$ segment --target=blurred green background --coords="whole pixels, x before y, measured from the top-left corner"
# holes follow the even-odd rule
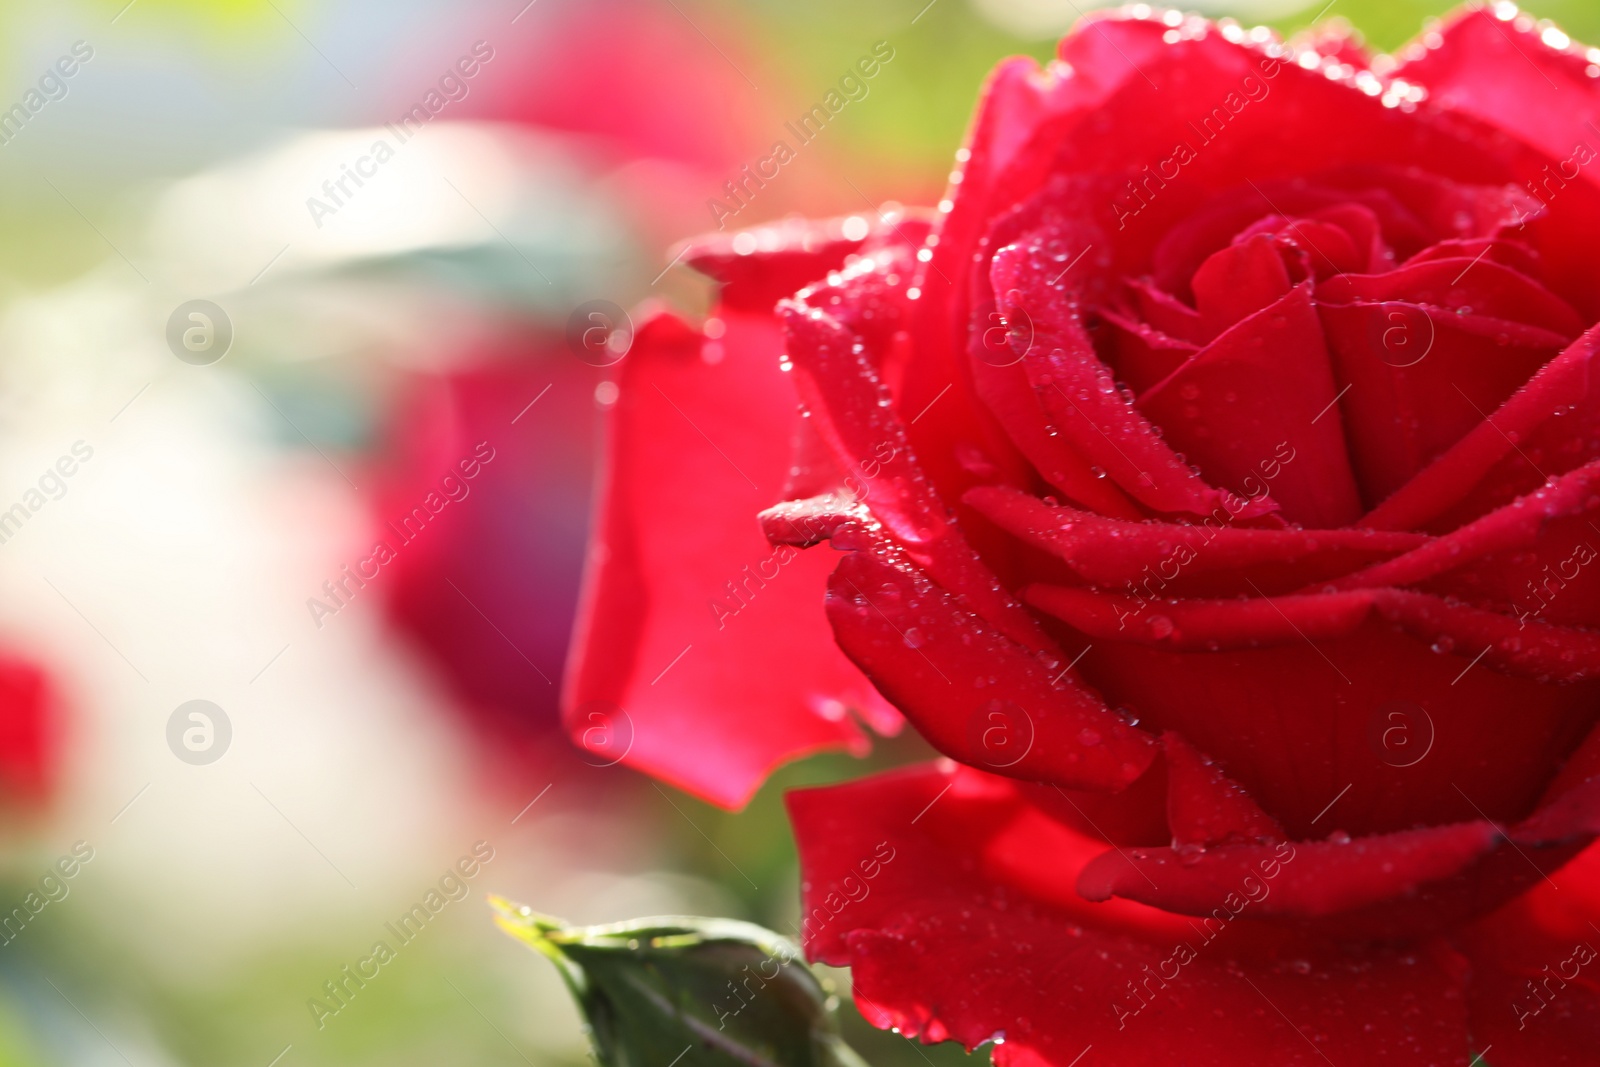
[[[569,449],[533,447],[503,479],[560,473],[575,497],[526,496],[499,526],[504,540],[560,525],[568,554],[580,549],[600,379],[548,341],[580,299],[704,301],[704,283],[667,265],[670,242],[711,224],[703,202],[880,38],[897,52],[870,88],[739,222],[936,199],[987,69],[1009,53],[1047,57],[1078,9],[1071,0],[605,0],[58,0],[0,5],[0,109],[22,98],[77,40],[93,47],[91,58],[0,153],[0,476],[21,488],[64,442],[85,435],[106,446],[94,479],[0,554],[0,632],[58,677],[65,709],[53,794],[9,818],[0,852],[0,907],[12,907],[74,840],[89,840],[97,857],[0,955],[0,1064],[580,1064],[586,1058],[576,1016],[548,964],[494,932],[480,895],[492,890],[579,923],[679,910],[746,918],[790,934],[798,911],[796,863],[781,792],[929,757],[914,737],[882,742],[869,760],[824,755],[783,769],[742,813],[725,813],[621,769],[586,766],[545,723],[523,724],[515,760],[479,729],[481,667],[452,660],[443,641],[375,593],[324,633],[309,630],[302,601],[361,548],[397,426],[418,382],[456,382],[483,369],[530,367],[530,382],[573,380]],[[422,134],[387,192],[364,193],[328,227],[315,226],[304,205],[478,39],[497,49],[471,93]],[[473,887],[321,1030],[305,1004],[479,838],[497,851]],[[1380,50],[1399,46],[1446,7],[1420,0],[1278,1],[1204,8],[1294,33],[1316,15],[1350,21]],[[214,691],[236,715],[237,752],[207,769],[175,763],[161,733],[178,700]],[[170,359],[161,332],[173,305],[214,296],[234,314],[236,347],[205,379]],[[524,601],[504,607],[557,636],[522,657],[555,672],[570,619],[570,557],[548,598],[531,563]],[[870,1030],[847,1008],[849,1040],[880,1067],[987,1061]],[[1600,40],[1600,6],[1554,0],[1538,9],[1580,40]]]
[[[83,86],[73,121],[61,123],[47,150],[72,186],[73,201],[114,238],[119,220],[136,219],[163,182],[271,138],[285,127],[365,124],[389,115],[370,91],[350,93],[317,57],[316,50],[355,58],[363,71],[383,71],[385,63],[417,64],[417,40],[454,23],[465,37],[496,22],[491,4],[465,3],[446,12],[416,0],[386,5],[285,0],[138,0],[124,12],[126,0],[29,5],[12,0],[5,4],[6,78],[20,91],[29,83],[49,27],[93,24],[125,12],[95,38],[105,42],[95,87]],[[769,0],[671,0],[702,33],[745,58],[767,95],[794,103],[825,90],[872,40],[904,42],[888,76],[875,85],[873,106],[852,109],[829,148],[858,175],[906,175],[921,189],[936,188],[958,144],[982,79],[1000,57],[1020,53],[1047,59],[1060,30],[1093,5],[1069,0],[939,0],[909,26],[925,5],[914,0],[869,5],[833,0],[798,5]],[[0,167],[0,219],[16,237],[4,249],[3,269],[20,285],[35,286],[70,278],[104,257],[107,245],[59,195],[42,196],[38,156]],[[1421,0],[1336,0],[1334,4],[1267,1],[1199,5],[1202,13],[1271,25],[1287,35],[1304,28],[1318,12],[1354,25],[1377,49],[1395,49],[1454,6]],[[1530,12],[1555,21],[1578,40],[1600,40],[1600,7],[1582,0],[1550,0]],[[683,61],[696,65],[725,62],[709,48]],[[537,0],[536,8],[558,8],[564,0]],[[523,18],[532,34],[541,29],[531,14]],[[840,195],[837,211],[859,207]],[[498,5],[515,14],[520,3]]]

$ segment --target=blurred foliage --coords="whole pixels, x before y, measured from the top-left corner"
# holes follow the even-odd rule
[[[774,0],[699,0],[689,9],[702,27],[748,27],[762,44],[757,53],[796,84],[814,86],[816,95],[824,92],[871,43],[882,38],[897,47],[896,58],[873,87],[874,106],[854,110],[839,127],[860,172],[907,170],[908,157],[942,175],[960,141],[987,72],[1006,55],[1025,54],[1042,61],[1054,54],[1054,41],[1020,39],[982,18],[964,0],[939,0],[911,25],[927,0],[865,5],[853,0],[818,0],[800,5]],[[1431,0],[1338,0],[1328,5],[1316,0],[1292,14],[1264,19],[1251,16],[1252,5],[1206,4],[1207,13],[1217,16],[1232,14],[1248,25],[1264,22],[1287,36],[1304,28],[1321,10],[1323,19],[1342,19],[1356,27],[1376,50],[1393,50],[1421,33],[1425,20],[1442,15],[1459,5]],[[1555,20],[1577,40],[1600,42],[1600,7],[1591,0],[1543,0],[1528,7],[1535,16]],[[1057,0],[1063,13],[1109,6],[1082,0]]]
[[[870,85],[871,107],[852,107],[829,132],[826,147],[832,166],[858,186],[903,190],[908,202],[936,197],[989,69],[1007,55],[1026,54],[1045,61],[1055,49],[1052,39],[1021,39],[982,17],[969,0],[906,0],[867,5],[851,0],[818,0],[802,5],[773,0],[674,0],[674,7],[722,51],[740,55],[762,92],[797,111],[815,101],[877,40],[889,41],[896,57]],[[62,7],[97,21],[119,18],[96,42],[102,50],[161,50],[189,57],[214,78],[265,67],[264,93],[280,82],[287,97],[293,79],[272,77],[274,68],[288,74],[304,64],[307,42],[318,39],[341,5],[303,0],[133,0],[82,0]],[[0,294],[6,284],[28,288],[65,279],[109,258],[136,238],[127,223],[149,204],[149,182],[132,185],[114,164],[61,174],[27,160],[0,168],[0,223],[13,238],[0,247]],[[1309,3],[1296,13],[1265,21],[1287,34],[1300,30],[1319,10],[1355,25],[1376,49],[1397,48],[1455,5],[1432,0],[1337,0],[1332,4]],[[1600,8],[1590,0],[1546,0],[1531,7],[1535,15],[1556,20],[1577,39],[1600,42]],[[27,40],[30,21],[44,20],[38,5],[0,0],[0,30],[13,40]],[[0,52],[0,71],[19,89],[28,82],[17,55]],[[1087,0],[1058,0],[1063,12],[1096,7]],[[167,178],[192,170],[195,160],[185,157]],[[357,111],[354,121],[376,122],[385,116]],[[157,130],[165,121],[159,113],[142,120]],[[1237,13],[1242,22],[1257,23],[1247,5]],[[1211,14],[1230,13],[1224,5],[1206,5]],[[0,163],[17,149],[3,146]],[[709,50],[704,62],[723,62]]]
[[[120,22],[122,17],[131,17],[133,10],[139,9],[140,17],[164,26],[182,24],[186,30],[208,29],[234,35],[261,28],[268,21],[281,22],[285,16],[294,17],[315,9],[310,0],[92,0],[92,8]]]
[[[1431,2],[1427,0],[1339,0],[1329,10],[1325,18],[1342,18],[1359,30],[1373,47],[1379,50],[1394,50],[1418,35],[1426,20],[1440,16],[1462,5]],[[1600,8],[1590,0],[1537,0],[1523,6],[1533,17],[1553,20],[1578,41],[1600,42]],[[1299,16],[1280,20],[1273,24],[1289,32],[1302,28],[1309,17],[1316,14],[1318,5],[1309,5]]]

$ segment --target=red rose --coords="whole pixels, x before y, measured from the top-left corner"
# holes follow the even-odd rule
[[[1593,1063],[1600,1030],[1600,851],[1581,854],[1600,830],[1600,364],[1600,285],[1591,264],[1600,224],[1600,57],[1504,4],[1458,17],[1392,62],[1341,38],[1288,50],[1266,33],[1138,7],[1080,24],[1045,71],[1014,60],[993,75],[947,198],[933,214],[766,230],[696,245],[691,260],[723,282],[722,305],[704,329],[655,318],[625,362],[584,638],[569,684],[569,724],[582,742],[732,804],[779,758],[859,737],[843,706],[873,707],[813,621],[823,572],[833,640],[890,703],[953,762],[791,797],[805,877],[804,937],[814,957],[853,968],[857,1001],[871,1020],[930,1040],[997,1041],[998,1064],[1461,1064]]]

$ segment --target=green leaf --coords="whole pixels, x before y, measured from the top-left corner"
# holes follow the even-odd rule
[[[759,926],[734,920],[670,916],[588,927],[574,927],[497,897],[490,898],[500,928],[553,961],[584,1014],[596,1057],[603,1067],[866,1067],[865,1063],[840,1037],[835,1017],[836,999],[807,968],[795,943]]]

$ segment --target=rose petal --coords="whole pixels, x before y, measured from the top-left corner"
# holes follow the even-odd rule
[[[1109,474],[1123,490],[1153,510],[1171,513],[1209,514],[1224,503],[1224,493],[1209,486],[1183,464],[1116,387],[1112,373],[1096,355],[1075,305],[1076,284],[1059,282],[1064,273],[1056,262],[1070,244],[1075,252],[1084,244],[1081,238],[1063,239],[1072,222],[1048,206],[1041,208],[1041,227],[1017,244],[1006,246],[995,256],[990,273],[997,303],[1008,320],[1032,320],[1032,340],[1021,361],[1050,419],[1072,446]],[[1263,513],[1271,506],[1258,500],[1247,509],[1251,515]],[[1052,196],[1065,196],[1065,189],[1056,189]]]
[[[1539,254],[1521,240],[1479,237],[1445,240],[1429,246],[1406,261],[1406,265],[1442,259],[1475,262],[1483,258],[1502,264],[1531,278],[1541,277],[1543,273]]]
[[[1483,167],[1481,150],[1475,167],[1465,167],[1467,143],[1426,116],[1398,115],[1367,95],[1283,60],[1275,61],[1250,45],[1229,43],[1220,33],[1185,39],[1161,48],[1158,37],[1166,31],[1157,19],[1142,24],[1102,17],[1095,20],[1096,27],[1116,26],[1118,43],[1156,51],[1145,78],[1133,78],[1101,108],[1104,120],[1063,144],[1058,169],[1109,170],[1131,163],[1131,169],[1172,156],[1176,140],[1189,144],[1196,158],[1183,164],[1183,184],[1237,185],[1241,175],[1269,179],[1285,173],[1304,174],[1357,160],[1388,164],[1427,163],[1443,174],[1467,173]],[[1148,173],[1161,175],[1170,185],[1147,181],[1142,171],[1135,185],[1161,217],[1160,202],[1179,182],[1153,166]],[[1063,41],[1062,57],[1080,67],[1073,55],[1092,46],[1095,32],[1081,32]],[[1199,107],[1157,109],[1149,105],[1176,91]],[[1129,122],[1135,113],[1142,113],[1144,122]]]
[[[866,739],[842,709],[877,702],[876,695],[835,646],[820,609],[831,556],[767,545],[754,516],[781,486],[788,466],[788,436],[771,431],[795,418],[792,386],[775,364],[782,340],[770,318],[729,310],[718,362],[702,359],[703,338],[681,321],[663,315],[642,324],[621,367],[620,394],[610,418],[606,484],[564,703],[568,729],[597,761],[624,761],[727,807],[741,805],[776,763],[822,747],[860,747]]]
[[[1165,334],[1198,346],[1208,340],[1197,311],[1142,278],[1129,281],[1129,287],[1134,295],[1140,317]]]
[[[1040,476],[1072,500],[1101,513],[1125,517],[1142,517],[1144,512],[1097,463],[1096,455],[1057,429],[1036,392],[1024,361],[1035,341],[1035,327],[1025,312],[1017,316],[1014,309],[997,304],[987,275],[979,274],[971,279],[977,301],[968,338],[968,368],[979,396],[1021,453],[1026,456]],[[990,228],[974,256],[979,260],[990,261],[996,250],[1027,231],[1031,215],[1016,211]]]
[[[1360,203],[1342,202],[1311,212],[1311,218],[1342,229],[1350,248],[1353,265],[1347,269],[1362,273],[1382,271],[1392,267],[1394,258],[1393,253],[1384,242],[1381,223],[1372,209]]]
[[[964,353],[968,322],[969,276],[973,270],[972,254],[994,217],[1016,202],[1015,190],[1036,184],[1048,160],[1042,130],[1090,110],[1108,90],[1093,79],[1069,76],[1056,64],[1042,69],[1031,59],[1016,57],[1002,62],[988,78],[947,194],[949,204],[924,275],[921,313],[939,321],[950,339],[947,345],[954,353]]]
[[[1374,275],[1395,269],[1397,249],[1412,264],[1440,258],[1426,253],[1429,248],[1450,249],[1472,262],[1480,256],[1519,267],[1539,260],[1530,251],[1515,255],[1484,248],[1483,242],[1538,214],[1539,201],[1514,186],[1466,184],[1412,167],[1401,167],[1382,162],[1345,164],[1291,181],[1269,180],[1228,188],[1178,222],[1158,241],[1153,258],[1157,284],[1178,295],[1188,295],[1190,278],[1209,254],[1233,241],[1237,235],[1263,228],[1292,238],[1298,234],[1313,266],[1324,272],[1340,262],[1333,247],[1319,248],[1315,231],[1301,219],[1313,219],[1341,227],[1349,236],[1351,250],[1367,248],[1369,269]]]
[[[1591,321],[1600,313],[1600,295],[1595,284],[1591,251],[1600,228],[1600,174],[1594,164],[1597,139],[1592,123],[1600,122],[1600,92],[1588,74],[1590,62],[1577,46],[1554,48],[1540,40],[1544,29],[1512,8],[1510,20],[1497,18],[1489,9],[1468,6],[1458,11],[1439,31],[1430,48],[1410,50],[1394,75],[1425,88],[1442,111],[1482,121],[1506,139],[1534,147],[1539,155],[1524,168],[1522,177],[1544,203],[1549,217],[1529,226],[1557,290],[1573,299]]]
[[[1566,762],[1541,799],[1541,808],[1547,807],[1556,800],[1600,776],[1600,726],[1596,726]]]
[[[1593,1062],[1595,1048],[1600,1047],[1600,961],[1594,957],[1600,938],[1591,918],[1600,912],[1600,846],[1594,846],[1562,870],[1559,885],[1543,883],[1455,938],[1472,965],[1466,991],[1474,1043],[1496,1067],[1585,1067]]]
[[[860,236],[846,236],[846,218],[821,220],[788,219],[734,232],[704,234],[686,243],[678,253],[687,264],[720,282],[720,299],[727,307],[759,313],[770,311],[777,301],[843,265],[846,257],[861,247],[867,230],[864,219],[855,219],[861,230]]]
[[[1339,164],[1319,177],[1328,186],[1375,209],[1387,228],[1390,219],[1415,218],[1430,242],[1522,235],[1525,223],[1542,217],[1545,206],[1516,178],[1537,156],[1453,115],[1444,118],[1444,125],[1456,127],[1452,132],[1477,145],[1481,165],[1450,167],[1425,159],[1400,165],[1388,160]],[[1483,165],[1491,161],[1500,177],[1486,178]],[[1383,196],[1367,200],[1365,190],[1382,190]],[[1398,205],[1401,215],[1393,214]]]
[[[955,597],[903,565],[896,565],[878,548],[848,553],[829,582],[828,614],[840,647],[936,748],[952,757],[1011,776],[1088,789],[1119,790],[1142,774],[1156,754],[1151,738],[1117,718],[1058,661],[1043,662],[957,604]],[[987,680],[975,690],[974,680]]]
[[[1438,652],[1458,651],[1483,644],[1482,661],[1507,672],[1541,681],[1580,681],[1600,674],[1600,633],[1489,612],[1420,592],[1391,588],[1244,599],[1202,600],[1161,599],[1137,588],[1132,595],[1035,584],[1024,590],[1024,599],[1092,636],[1187,650],[1233,649],[1293,643],[1295,638],[1340,637],[1352,633],[1372,609],[1419,637],[1435,642]]]
[[[1402,301],[1386,303],[1319,304],[1318,310],[1343,388],[1340,407],[1365,502],[1375,506],[1415,476],[1418,471],[1466,435],[1565,346],[1565,338],[1540,328],[1499,320],[1453,315],[1415,303]]]
[[[1137,849],[1125,854],[1105,853],[1084,867],[1077,889],[1090,901],[1118,896],[1183,914],[1205,917],[1217,909],[1234,910],[1226,901],[1230,895],[1242,899],[1252,877],[1259,885],[1263,862],[1281,865],[1280,875],[1271,881],[1270,894],[1251,902],[1253,916],[1321,918],[1417,893],[1423,886],[1458,874],[1497,845],[1502,835],[1491,823],[1476,821],[1338,841],[1221,845],[1191,853],[1173,849]]]
[[[965,144],[958,154],[935,239],[928,242],[925,259],[918,262],[914,284],[918,294],[908,311],[908,329],[916,347],[919,372],[908,384],[902,405],[914,447],[943,464],[957,458],[950,442],[964,442],[1009,476],[1020,448],[1042,472],[1083,469],[1074,457],[1047,457],[1025,447],[1043,432],[1011,444],[1006,414],[995,415],[967,363],[974,250],[994,215],[1014,203],[1009,188],[1034,185],[1049,155],[1035,140],[1042,125],[1092,106],[1099,92],[1086,79],[1066,77],[1056,64],[1041,70],[1033,60],[1018,57],[1000,63],[985,86]],[[952,500],[978,479],[937,464],[928,473]]]
[[[1052,819],[1082,834],[1104,843],[1164,846],[1172,842],[1173,834],[1167,819],[1167,779],[1164,756],[1158,756],[1147,771],[1129,787],[1116,793],[1066,789],[1058,785],[1016,780],[1022,797]]]
[[[1253,499],[1269,493],[1286,520],[1327,530],[1351,523],[1363,513],[1339,418],[1325,416],[1338,397],[1320,322],[1311,303],[1309,286],[1298,286],[1267,307],[1242,320],[1138,400],[1137,408],[1163,430],[1169,443],[1197,463],[1207,479]]]
[[[761,511],[759,519],[763,533],[773,545],[787,544],[802,547],[810,547],[832,538],[843,523],[869,521],[869,513],[856,497],[845,494],[823,494],[800,500],[788,500]]]
[[[1347,589],[1426,584],[1428,590],[1488,604],[1518,616],[1566,625],[1600,623],[1600,568],[1587,567],[1596,559],[1600,536],[1600,460],[1564,475],[1514,503],[1398,557],[1335,581],[1333,587]]]
[[[1319,303],[1343,304],[1401,301],[1422,305],[1454,314],[1464,308],[1477,315],[1533,325],[1571,340],[1584,330],[1584,320],[1579,313],[1543,285],[1516,270],[1485,257],[1475,262],[1469,259],[1412,260],[1394,270],[1372,275],[1342,274],[1323,280],[1316,286]]]
[[[841,466],[862,478],[866,504],[900,544],[946,588],[967,596],[979,613],[1013,639],[1036,651],[1053,647],[1034,619],[1010,596],[970,546],[912,452],[904,424],[894,411],[887,390],[863,351],[858,336],[824,311],[806,306],[804,290],[798,299],[779,304],[797,391]]]
[[[1146,513],[1111,480],[1094,476],[1092,462],[1050,425],[1020,361],[999,367],[974,358],[971,369],[977,394],[1005,428],[1007,435],[1045,481],[1069,499],[1100,513],[1127,518],[1140,518]],[[975,345],[983,345],[982,335],[975,339]]]
[[[1225,845],[1208,849],[1138,848],[1105,853],[1082,869],[1078,888],[1088,899],[1124,898],[1200,917],[1209,925],[1241,910],[1242,898],[1257,918],[1288,921],[1297,928],[1335,937],[1412,939],[1451,929],[1499,907],[1542,882],[1586,846],[1591,837],[1544,847],[1534,834],[1478,821],[1356,838],[1341,834],[1330,840],[1269,845]],[[1261,876],[1276,871],[1269,886]]]
[[[1521,496],[1551,478],[1600,457],[1600,369],[1592,365],[1600,338],[1600,327],[1594,327],[1570,345],[1486,419],[1360,521],[1362,526],[1379,529],[1453,529]]]
[[[1092,643],[1078,669],[1112,706],[1128,708],[1148,730],[1174,730],[1217,760],[1296,838],[1337,827],[1361,834],[1487,818],[1510,823],[1528,814],[1561,762],[1597,721],[1596,684],[1550,685],[1540,680],[1600,668],[1600,636],[1534,622],[1519,630],[1516,621],[1421,594],[1389,589],[1243,600],[1151,601],[1072,588],[1032,586],[1024,599],[1073,626]]]
[[[1285,253],[1298,260],[1307,272],[1303,275],[1297,272],[1296,277],[1314,277],[1319,280],[1345,272],[1360,271],[1366,266],[1367,258],[1344,230],[1336,225],[1316,219],[1296,218],[1272,229]]]
[[[1176,836],[1173,848],[1118,850],[1102,854],[1084,868],[1077,885],[1086,898],[1101,901],[1114,895],[1198,917],[1239,907],[1228,899],[1247,887],[1257,917],[1333,919],[1316,927],[1329,932],[1383,936],[1402,932],[1409,936],[1451,926],[1495,906],[1547,878],[1590,842],[1600,824],[1600,780],[1591,780],[1571,789],[1514,827],[1502,828],[1483,820],[1356,838],[1340,833],[1325,841],[1299,841],[1291,845],[1227,842],[1212,848],[1186,848]],[[1259,877],[1273,861],[1281,862],[1286,874],[1271,887],[1271,900],[1261,890]]]
[[[1600,632],[1511,617],[1497,612],[1480,610],[1422,593],[1390,589],[1374,591],[1374,605],[1381,614],[1421,639],[1462,652],[1482,646],[1482,662],[1501,671],[1545,683],[1583,681],[1600,675]]]
[[[1514,841],[1534,847],[1552,847],[1577,842],[1585,847],[1600,831],[1600,776],[1590,775],[1587,779],[1568,786],[1565,791],[1544,802],[1534,814],[1512,829],[1511,836]]]
[[[787,800],[801,851],[806,945],[812,957],[851,968],[856,1002],[870,1022],[930,1041],[952,1039],[971,1047],[1003,1034],[992,1054],[997,1067],[1064,1067],[1096,1057],[1107,1064],[1230,1067],[1243,1063],[1294,1065],[1431,1063],[1467,1067],[1467,1040],[1459,987],[1464,976],[1453,954],[1435,943],[1411,949],[1346,949],[1298,937],[1263,938],[1250,922],[1200,926],[1124,903],[1089,905],[1063,891],[1098,846],[1021,805],[1013,786],[967,769],[919,768],[846,785],[791,793]]]
[[[1282,300],[1293,288],[1275,237],[1270,234],[1257,234],[1232,244],[1208,257],[1189,280],[1207,340],[1213,339],[1233,325]]]
[[[1243,788],[1223,773],[1222,769],[1173,731],[1162,734],[1162,743],[1167,765],[1167,814],[1174,845],[1211,845],[1244,841],[1282,841],[1283,828],[1255,802]]]
[[[1408,50],[1396,76],[1427,87],[1432,98],[1446,107],[1485,119],[1500,129],[1538,147],[1552,158],[1565,158],[1575,142],[1591,139],[1585,123],[1600,119],[1600,94],[1585,69],[1588,63],[1576,47],[1569,50],[1547,46],[1529,26],[1518,26],[1512,17],[1496,19],[1488,8],[1467,8],[1456,12],[1427,48]],[[1511,16],[1521,14],[1510,7]]]
[[[1250,582],[1265,592],[1286,592],[1352,572],[1372,562],[1413,550],[1427,541],[1426,535],[1363,530],[1249,529],[1233,525],[1233,515],[1225,509],[1195,525],[1110,519],[1072,508],[1050,506],[1032,495],[999,486],[977,488],[967,493],[966,501],[999,526],[1032,545],[1065,561],[1086,583],[1110,589],[1150,582],[1147,593],[1163,592],[1188,597],[1250,592]]]
[[[1110,309],[1100,308],[1096,314],[1110,334],[1114,354],[1108,359],[1118,376],[1137,396],[1165,379],[1200,350],[1197,345],[1170,337],[1152,326],[1126,318]]]
[[[1338,166],[1358,179],[1383,170],[1391,202],[1403,197],[1414,216],[1430,223],[1431,239],[1487,235],[1524,220],[1538,202],[1519,186],[1520,169],[1536,157],[1517,143],[1495,138],[1473,121],[1424,109],[1402,109],[1316,71],[1267,55],[1249,43],[1231,44],[1223,34],[1185,35],[1163,48],[1161,22],[1112,19],[1094,20],[1098,29],[1115,25],[1118,48],[1140,66],[1143,76],[1129,79],[1097,109],[1095,120],[1051,131],[1060,141],[1053,172],[1068,175],[1118,175],[1123,189],[1108,212],[1107,228],[1118,234],[1117,263],[1128,268],[1146,261],[1153,245],[1211,195],[1251,185],[1262,206],[1200,252],[1208,256],[1252,220],[1270,212],[1288,218],[1298,210],[1279,201],[1273,189],[1281,177],[1315,175]],[[1102,59],[1092,54],[1095,32],[1084,32],[1063,41],[1062,57],[1076,69]],[[1177,296],[1199,260],[1172,275],[1157,272],[1156,281]],[[1495,190],[1492,196],[1446,197],[1454,182]],[[1210,111],[1159,106],[1174,93],[1163,82]],[[1392,245],[1403,256],[1419,251],[1423,242]]]

